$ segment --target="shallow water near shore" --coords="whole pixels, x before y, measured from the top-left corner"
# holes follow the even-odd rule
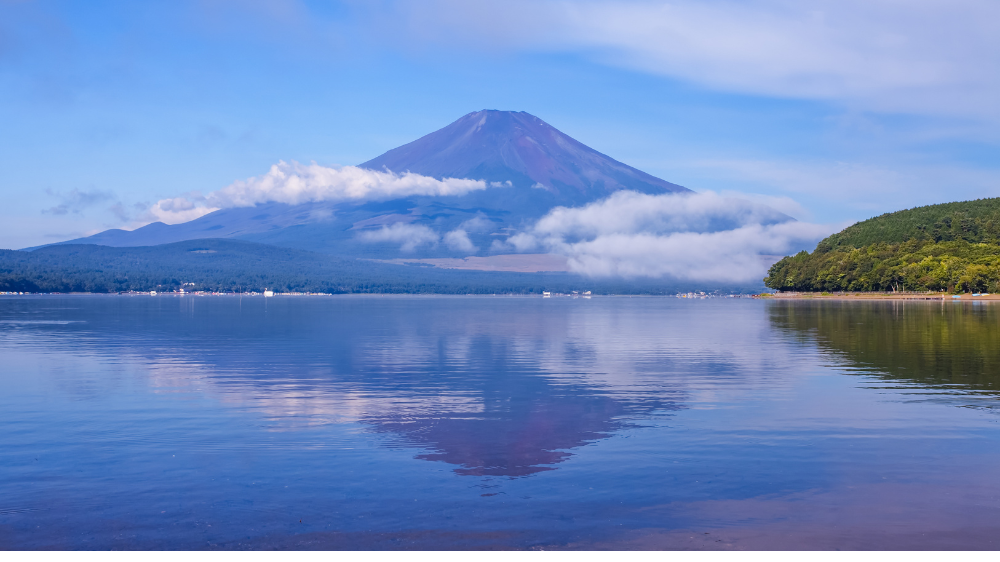
[[[13,549],[997,549],[1000,514],[1000,304],[951,302],[764,301],[731,299],[370,296],[317,297],[33,296],[0,297],[0,548]]]

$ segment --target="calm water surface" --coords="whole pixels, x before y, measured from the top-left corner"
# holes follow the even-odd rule
[[[0,547],[10,549],[547,548],[998,548],[1000,528],[1000,306],[951,303],[780,302],[654,298],[348,297],[275,298],[106,296],[0,297]]]

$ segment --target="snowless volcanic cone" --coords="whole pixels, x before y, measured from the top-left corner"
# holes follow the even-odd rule
[[[445,127],[360,165],[364,168],[401,173],[407,171],[437,178],[473,178],[496,182],[510,182],[514,188],[536,187],[556,196],[550,202],[559,205],[577,205],[602,198],[617,190],[626,189],[652,194],[690,191],[685,188],[655,177],[617,161],[580,143],[538,118],[525,112],[485,110],[468,114]]]

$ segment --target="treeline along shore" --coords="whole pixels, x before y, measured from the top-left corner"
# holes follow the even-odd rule
[[[1000,197],[927,206],[887,214],[858,223],[821,241],[812,253],[804,251],[782,259],[773,265],[764,281],[767,287],[783,292],[876,292],[901,294],[906,292],[985,293],[1000,293]]]
[[[228,293],[262,291],[267,288],[280,293],[313,293],[336,294],[361,293],[394,294],[520,294],[565,293],[591,291],[595,294],[671,295],[694,288],[681,284],[659,280],[597,280],[566,273],[523,273],[461,270],[381,263],[369,260],[353,259],[230,239],[205,239],[142,247],[115,247],[71,244],[50,246],[30,251],[0,250],[0,292],[51,293],[104,293],[196,291]],[[700,287],[696,290],[717,289],[747,293],[759,291],[758,287]]]
[[[906,291],[896,292],[787,292],[769,293],[756,295],[755,298],[786,300],[804,299],[809,300],[864,300],[868,301],[889,300],[916,301],[971,301],[975,302],[1000,300],[1000,294],[988,293],[976,293],[957,295],[944,292],[910,292]]]

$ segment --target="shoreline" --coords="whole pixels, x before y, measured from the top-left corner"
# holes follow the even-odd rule
[[[967,293],[956,295],[948,293],[875,293],[857,292],[835,293],[791,292],[784,293],[762,294],[757,298],[765,299],[788,300],[872,300],[915,301],[953,301],[957,302],[970,301],[1000,301],[1000,294],[977,294]]]
[[[405,293],[366,293],[362,292],[350,293],[274,293],[268,296],[259,292],[248,293],[190,292],[181,293],[175,292],[143,292],[104,293],[96,292],[34,293],[28,292],[0,292],[0,299],[7,297],[72,296],[159,298],[208,297],[275,298],[304,297],[365,297],[369,296],[388,297],[496,297],[511,298],[518,297],[548,299],[633,298],[666,298],[692,300],[742,299],[761,299],[761,294],[754,293],[710,294],[701,295],[688,293],[672,294],[613,294],[559,293],[555,292],[535,293]]]

